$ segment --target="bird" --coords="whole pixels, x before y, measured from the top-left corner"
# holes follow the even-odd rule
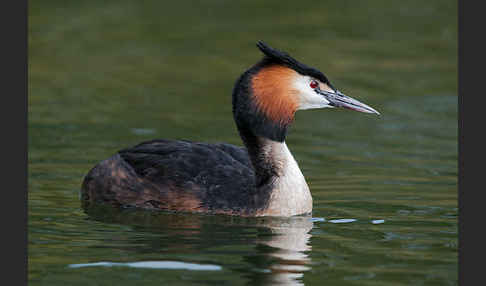
[[[288,130],[294,119],[296,112],[300,110],[327,108],[343,108],[366,113],[381,115],[375,109],[357,100],[345,95],[334,87],[326,76],[319,70],[300,62],[286,52],[271,47],[263,41],[258,41],[256,45],[264,56],[239,76],[232,89],[232,111],[235,124],[244,146],[240,146],[219,142],[215,143],[195,142],[186,140],[158,139],[143,142],[131,147],[123,149],[97,164],[85,175],[80,191],[81,205],[86,211],[95,206],[106,206],[116,208],[132,208],[173,212],[250,217],[287,217],[312,214],[313,202],[311,192],[304,176],[285,142]]]

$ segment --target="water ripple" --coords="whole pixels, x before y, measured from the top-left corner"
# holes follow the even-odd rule
[[[159,269],[170,269],[185,270],[208,271],[217,271],[222,269],[222,267],[217,265],[203,264],[188,263],[184,262],[172,261],[141,261],[137,262],[129,262],[125,263],[109,262],[101,262],[78,264],[71,264],[67,266],[70,268],[77,268],[99,266],[105,267],[122,266],[136,268]]]

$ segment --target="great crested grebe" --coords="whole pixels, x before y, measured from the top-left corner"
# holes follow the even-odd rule
[[[285,142],[287,131],[297,110],[332,107],[342,107],[362,112],[379,114],[376,110],[356,100],[346,96],[334,88],[323,73],[296,60],[286,53],[272,48],[261,41],[256,44],[265,56],[240,76],[236,82],[232,93],[233,115],[238,131],[246,148],[223,143],[213,144],[180,140],[159,139],[141,143],[133,147],[121,150],[113,156],[97,164],[86,176],[82,184],[81,195],[82,206],[86,209],[93,205],[111,205],[115,207],[135,207],[149,209],[247,216],[289,216],[312,213],[312,197],[305,179]]]

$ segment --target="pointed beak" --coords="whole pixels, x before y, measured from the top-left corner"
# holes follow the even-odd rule
[[[329,101],[331,106],[337,107],[341,107],[361,112],[368,113],[373,113],[379,115],[381,114],[371,107],[365,104],[343,94],[339,91],[331,92],[321,90],[317,90],[317,92],[325,97],[327,101]]]

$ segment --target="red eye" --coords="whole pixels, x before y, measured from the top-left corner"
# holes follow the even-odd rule
[[[314,80],[310,82],[310,87],[313,89],[317,88],[319,85],[317,81]]]

